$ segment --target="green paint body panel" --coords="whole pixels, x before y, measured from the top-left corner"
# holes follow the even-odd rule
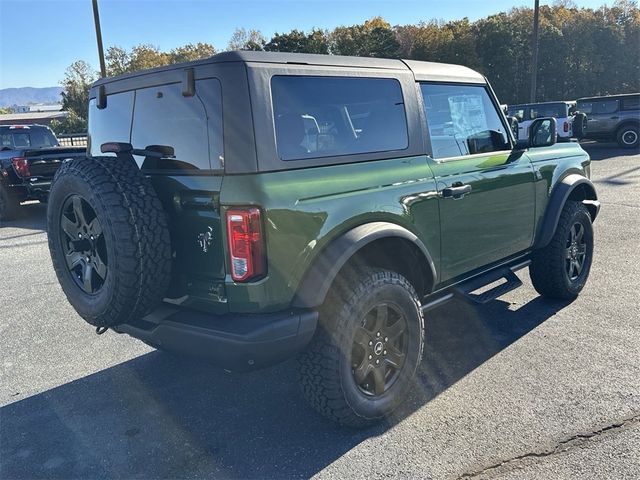
[[[318,256],[334,240],[358,225],[382,221],[400,225],[415,234],[423,243],[432,257],[437,274],[435,289],[448,285],[477,269],[531,249],[554,186],[571,172],[588,176],[589,157],[575,142],[522,151],[498,152],[438,161],[422,156],[242,175],[210,176],[151,176],[152,181],[168,213],[175,254],[176,278],[169,296],[182,305],[214,313],[237,312],[273,312],[289,307],[303,277]],[[229,275],[226,231],[222,220],[228,207],[256,205],[262,209],[269,272],[263,279],[247,283],[235,283]],[[437,193],[456,182],[472,185],[472,192],[460,199],[442,198]],[[211,247],[204,253],[198,244],[198,233],[212,231]],[[302,162],[292,162],[292,167],[304,167]]]

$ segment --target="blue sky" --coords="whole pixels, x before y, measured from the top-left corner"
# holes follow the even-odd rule
[[[533,0],[506,1],[502,0],[296,0],[99,0],[104,46],[118,45],[127,48],[142,43],[150,43],[166,50],[188,43],[210,42],[218,49],[224,49],[235,27],[257,28],[268,38],[275,32],[289,31],[294,28],[308,30],[314,27],[331,29],[339,25],[351,25],[380,14],[392,24],[407,24],[435,18],[447,20],[468,17],[473,20],[517,6],[533,4]],[[0,0],[0,88],[32,86],[39,87],[56,85],[63,77],[65,68],[76,60],[84,59],[97,69],[99,64],[97,54],[91,4],[91,0]],[[613,0],[576,0],[578,6],[596,8]],[[540,4],[550,4],[553,0],[542,0]]]

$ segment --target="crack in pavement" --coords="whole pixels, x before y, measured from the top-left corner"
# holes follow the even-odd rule
[[[472,472],[465,473],[457,477],[458,480],[464,479],[475,478],[488,473],[497,473],[526,459],[546,457],[567,451],[580,446],[593,438],[612,431],[620,431],[636,423],[640,422],[640,413],[629,417],[593,431],[585,433],[578,433],[556,443],[553,447],[537,452],[531,452],[513,457]]]

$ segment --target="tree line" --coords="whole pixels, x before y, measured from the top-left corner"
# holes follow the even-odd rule
[[[275,34],[268,40],[259,30],[237,28],[227,46],[227,50],[252,50],[328,54],[411,59],[465,65],[487,76],[502,103],[512,104],[529,101],[532,49],[533,9],[520,7],[471,22],[468,18],[449,21],[434,20],[408,25],[392,25],[381,17],[375,17],[361,24],[337,27],[333,30],[313,29],[309,31],[294,30]],[[579,8],[570,0],[558,0],[550,6],[540,6],[539,47],[537,101],[569,100],[585,96],[635,92],[640,91],[640,11],[636,0],[617,0],[611,7],[603,6],[597,9]],[[115,45],[107,49],[105,57],[108,76],[208,57],[218,52],[210,43],[186,44],[164,53],[154,45],[142,44],[128,50]],[[54,126],[58,131],[80,131],[86,128],[86,109],[89,85],[97,78],[96,72],[85,61],[77,61],[67,69],[63,83],[63,108],[71,113],[66,120]]]

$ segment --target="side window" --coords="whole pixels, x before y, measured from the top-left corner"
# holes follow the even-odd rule
[[[130,143],[131,116],[132,117],[134,98],[134,91],[108,95],[106,108],[102,109],[98,109],[96,99],[90,100],[89,105],[88,138],[88,148],[90,156],[96,156],[105,155],[100,152],[100,147],[103,143],[112,142],[119,142]]]
[[[592,113],[597,114],[604,114],[615,113],[618,109],[618,100],[602,100],[593,102]]]
[[[396,79],[304,76],[273,76],[271,83],[276,143],[279,157],[283,160],[293,160],[407,149],[408,143],[407,122],[400,83]]]
[[[495,106],[492,102],[485,88],[480,86],[455,85],[451,84],[443,85],[423,83],[421,87],[431,142],[433,159],[443,158],[505,150],[511,149],[506,130]]]
[[[632,97],[623,98],[622,101],[622,105],[621,109],[624,110],[639,110],[640,108],[640,96],[634,96]]]
[[[589,114],[593,113],[593,102],[589,101],[584,101],[586,102],[581,102],[577,103],[577,111],[581,112],[582,113]]]
[[[144,148],[154,145],[171,146],[174,151],[174,158],[157,159],[153,157],[140,158],[141,168],[152,169],[185,170],[221,168],[222,162],[222,122],[221,87],[217,79],[208,79],[196,81],[196,95],[189,97],[182,96],[182,84],[173,84],[141,89],[136,91],[134,115],[131,138],[131,143],[137,148]]]

